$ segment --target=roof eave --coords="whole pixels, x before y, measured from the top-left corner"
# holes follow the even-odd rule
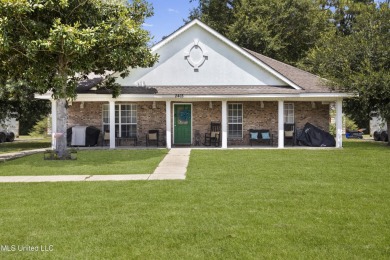
[[[143,94],[123,94],[114,99],[111,94],[78,94],[77,98],[73,101],[99,101],[103,102],[107,101],[127,101],[131,102],[140,101],[175,101],[179,102],[184,100],[189,101],[205,100],[210,101],[233,100],[251,100],[274,101],[279,100],[302,101],[333,101],[352,97],[357,95],[351,93],[299,93],[295,94],[258,94],[236,95],[229,95],[225,94],[217,95],[194,95],[188,94],[184,95],[180,98],[178,98],[173,94],[155,94],[151,95]]]

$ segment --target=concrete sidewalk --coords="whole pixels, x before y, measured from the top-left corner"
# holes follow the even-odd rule
[[[64,182],[97,181],[118,181],[141,180],[184,180],[186,177],[186,173],[191,149],[187,148],[172,148],[160,163],[159,165],[152,174],[139,174],[117,175],[65,175],[43,176],[0,176],[0,183],[19,183],[42,182]]]
[[[190,148],[172,148],[162,161],[160,162],[159,166],[155,169],[154,173],[150,175],[149,180],[185,180],[186,176],[187,167],[189,162],[189,158],[191,150]]]
[[[6,162],[4,161],[20,158],[29,155],[37,153],[40,153],[45,151],[50,148],[40,148],[42,149],[37,149],[22,151],[10,153],[0,154],[0,162]]]

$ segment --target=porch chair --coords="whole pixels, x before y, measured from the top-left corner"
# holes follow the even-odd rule
[[[153,142],[155,142],[157,147],[159,146],[159,130],[149,130],[147,134],[146,135],[146,146],[148,146]]]
[[[107,130],[106,130],[103,135],[103,141],[102,145],[103,144],[102,146],[106,146],[105,145],[109,146],[110,142],[110,132]]]
[[[284,139],[285,145],[287,142],[291,142],[292,146],[295,146],[296,142],[296,134],[295,123],[285,123],[284,126]]]
[[[258,129],[260,130],[253,129],[249,129],[249,139],[251,147],[253,144],[253,142],[263,143],[273,146],[273,136],[270,131],[271,130],[265,129]]]
[[[220,146],[221,127],[221,123],[219,122],[211,122],[210,127],[210,131],[209,133],[205,133],[205,140],[204,145],[207,146],[215,145],[216,147]]]

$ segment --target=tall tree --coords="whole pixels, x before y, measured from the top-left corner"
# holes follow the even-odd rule
[[[148,44],[150,38],[149,33],[141,28],[145,18],[152,15],[150,7],[144,0],[134,0],[130,3],[119,0],[61,0],[57,1],[47,0],[36,1],[26,0],[0,0],[0,87],[4,88],[9,82],[21,82],[37,92],[42,93],[52,90],[53,96],[57,101],[57,132],[61,136],[57,140],[57,149],[61,157],[65,155],[66,149],[67,99],[74,99],[76,95],[76,88],[79,81],[86,78],[88,74],[93,73],[103,75],[108,71],[121,71],[122,78],[128,74],[130,68],[152,66],[158,57],[151,54]],[[107,77],[103,84],[106,88],[111,89],[114,97],[119,94],[120,89],[112,77]]]
[[[234,23],[230,27],[228,37],[240,45],[247,48],[288,63],[294,64],[306,55],[307,51],[314,46],[321,33],[329,29],[330,11],[321,8],[318,2],[310,0],[292,1],[294,0],[264,0],[260,1],[246,0],[241,0],[240,4],[236,6]]]
[[[332,23],[336,26],[337,32],[342,34],[347,35],[351,33],[353,28],[352,28],[355,21],[355,17],[361,13],[365,8],[366,4],[373,4],[375,0],[320,0],[319,2],[322,8],[325,9],[332,10]]]
[[[389,52],[390,40],[390,9],[388,3],[382,3],[379,7],[375,4],[366,4],[364,9],[355,17],[349,34],[331,33],[325,34],[319,42],[317,46],[311,50],[307,58],[301,63],[308,69],[315,73],[319,74],[333,82],[336,88],[351,92],[358,94],[357,98],[347,101],[347,113],[352,116],[364,117],[368,117],[370,111],[376,111],[380,112],[381,116],[387,120],[388,129],[390,129],[390,60]]]
[[[190,11],[189,18],[190,21],[196,18],[202,21],[215,30],[224,35],[227,36],[229,26],[234,22],[234,13],[235,7],[240,0],[190,0],[190,2],[198,1],[198,6]]]

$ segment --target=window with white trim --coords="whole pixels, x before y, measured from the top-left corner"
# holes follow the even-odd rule
[[[238,138],[242,138],[243,136],[243,105],[240,103],[229,103],[228,106],[228,138],[231,139]]]
[[[115,137],[135,137],[137,134],[137,108],[136,104],[119,104],[115,106]],[[109,104],[103,104],[103,131],[106,131],[110,129],[110,121]]]
[[[284,103],[284,123],[294,123],[294,104],[292,103]]]

